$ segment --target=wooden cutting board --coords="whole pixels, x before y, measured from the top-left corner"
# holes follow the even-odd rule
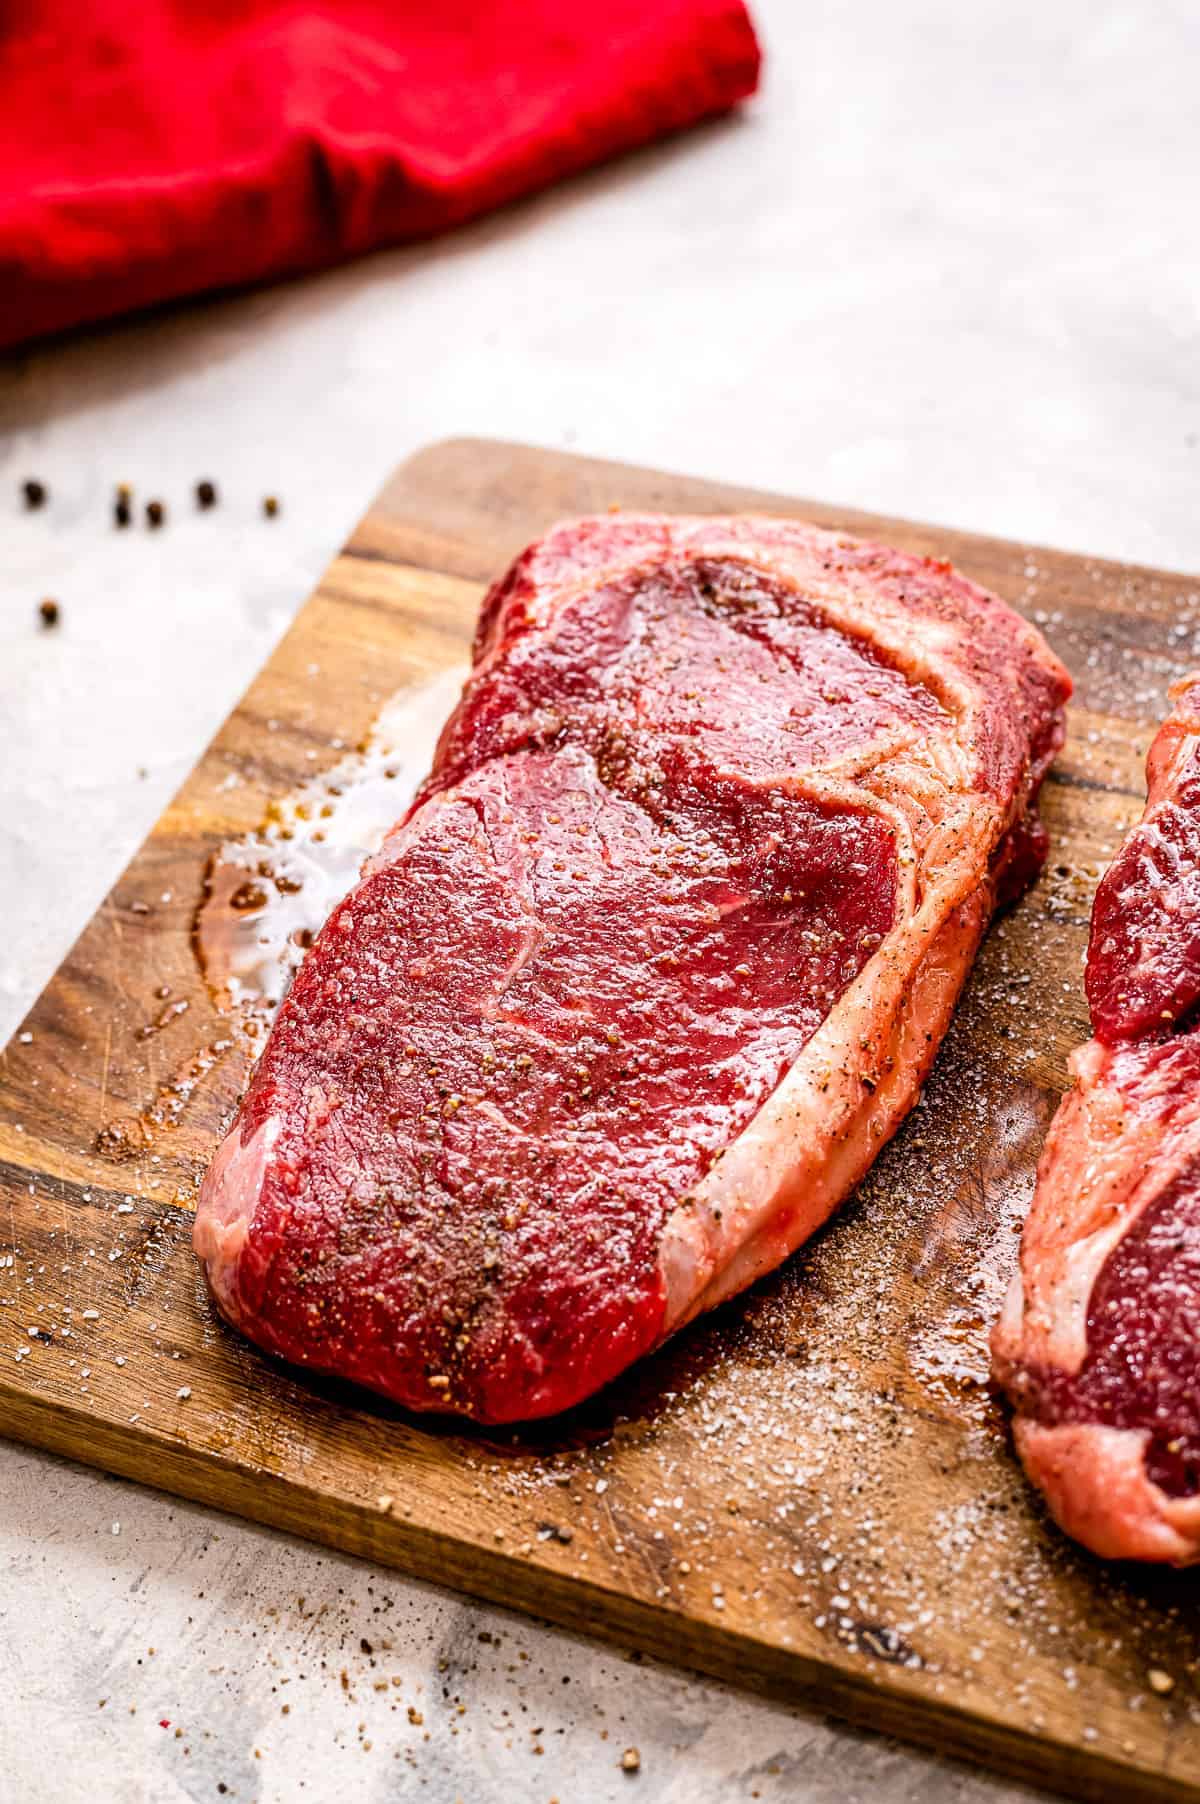
[[[1200,581],[523,447],[461,440],[426,449],[396,474],[3,1053],[0,1086],[0,1430],[20,1439],[543,1616],[1098,1800],[1200,1797],[1199,1577],[1108,1569],[1069,1546],[1044,1518],[1010,1457],[1003,1413],[986,1389],[986,1334],[1011,1268],[1041,1139],[1065,1077],[1065,1055],[1088,1031],[1079,977],[1097,870],[1141,808],[1143,753],[1169,683],[1200,658]],[[189,1246],[194,1192],[245,1078],[245,1061],[198,973],[191,936],[208,858],[224,839],[256,829],[269,803],[341,756],[389,695],[463,658],[483,586],[522,544],[560,516],[617,506],[685,511],[759,509],[807,518],[949,558],[1036,620],[1079,680],[1069,742],[1044,792],[1052,858],[1039,887],[991,933],[921,1106],[833,1227],[751,1295],[700,1323],[572,1418],[519,1433],[464,1433],[278,1367],[213,1320]]]

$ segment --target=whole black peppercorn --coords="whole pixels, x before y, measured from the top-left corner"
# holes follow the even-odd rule
[[[279,512],[280,504],[277,497],[273,495],[268,495],[264,499],[262,503],[264,515],[269,518],[274,518]]]
[[[146,503],[146,516],[148,524],[152,529],[160,528],[166,518],[166,511],[164,503],[160,500],[154,499]]]
[[[21,486],[26,506],[30,510],[40,509],[46,501],[48,492],[45,485],[41,481],[34,479],[26,479]]]
[[[45,628],[52,628],[58,624],[60,617],[60,609],[59,604],[55,599],[45,598],[40,602],[38,611],[42,623]]]
[[[217,502],[217,492],[215,484],[211,480],[203,479],[196,484],[195,493],[197,505],[200,509],[211,509]]]

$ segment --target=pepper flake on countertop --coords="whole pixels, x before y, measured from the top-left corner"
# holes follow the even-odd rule
[[[40,602],[38,611],[43,627],[49,629],[58,625],[60,618],[61,610],[58,602],[51,598],[45,598]]]
[[[48,497],[48,490],[42,482],[36,479],[26,479],[22,484],[22,492],[27,510],[33,511],[41,508],[45,503]]]

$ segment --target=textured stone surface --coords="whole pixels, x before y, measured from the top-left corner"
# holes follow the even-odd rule
[[[994,0],[958,17],[936,2],[848,9],[759,0],[771,67],[763,97],[746,116],[592,177],[435,246],[384,255],[327,277],[112,329],[0,363],[0,921],[0,1033],[8,1034],[390,467],[425,440],[466,431],[537,440],[1120,557],[1200,569],[1200,241],[1192,195],[1200,138],[1192,85],[1200,23],[1186,4],[1064,4],[1018,15]],[[1030,1794],[687,1676],[650,1668],[381,1572],[18,1449],[0,1448],[0,1639],[9,1685],[0,1723],[0,1769],[14,1798],[102,1797],[118,1804],[192,1798],[386,1800],[771,1800],[1013,1800]],[[109,528],[110,487],[123,479],[169,506],[162,532]],[[49,509],[25,515],[16,487],[29,474],[50,484]],[[190,486],[205,475],[221,486],[220,508],[197,515]],[[62,603],[60,627],[43,632],[35,610],[47,594]],[[636,1779],[616,1767],[627,1745],[642,1753]],[[282,498],[277,519],[261,517],[266,492]]]

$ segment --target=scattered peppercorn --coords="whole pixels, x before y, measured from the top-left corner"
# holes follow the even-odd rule
[[[21,486],[26,506],[30,510],[40,509],[45,503],[48,493],[46,487],[41,481],[34,479],[26,479]]]
[[[44,628],[53,628],[58,624],[60,617],[60,609],[59,604],[55,599],[45,598],[39,603],[39,614]]]
[[[620,1763],[621,1769],[627,1773],[637,1773],[640,1769],[640,1753],[636,1747],[629,1747],[623,1752]]]
[[[132,518],[132,511],[129,501],[119,494],[114,504],[114,521],[116,526],[122,529],[129,526]]]
[[[203,479],[196,484],[195,493],[197,506],[203,510],[211,509],[217,502],[217,493],[215,485],[211,480]]]
[[[146,507],[147,522],[152,529],[157,529],[163,524],[166,515],[165,504],[161,501],[156,499],[147,502]]]
[[[269,518],[274,518],[279,512],[280,505],[277,497],[273,495],[269,495],[263,499],[263,511],[265,516]]]

